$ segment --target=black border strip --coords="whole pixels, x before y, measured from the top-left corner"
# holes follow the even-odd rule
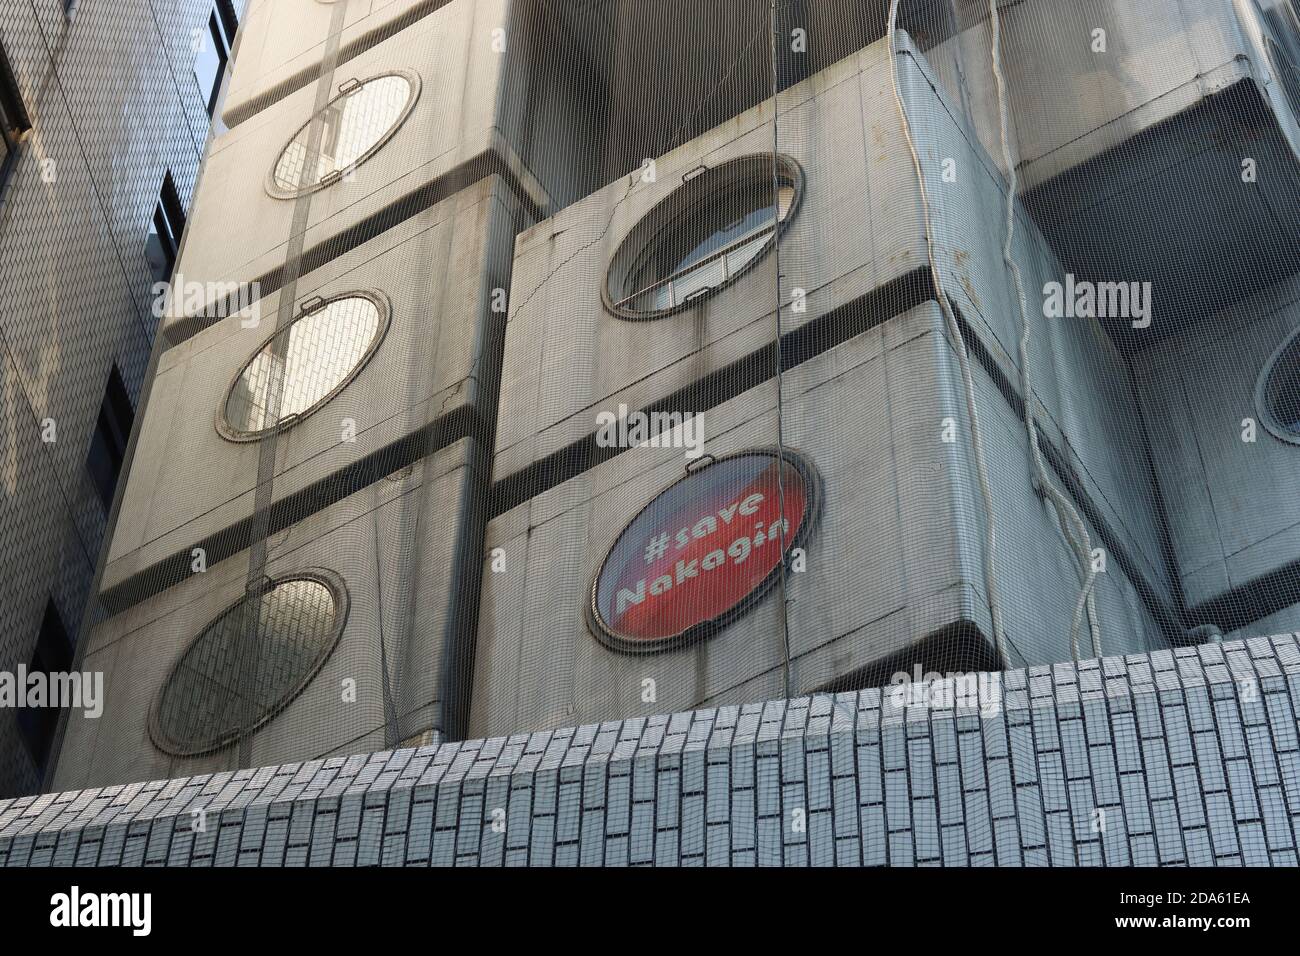
[[[499,177],[535,223],[546,217],[543,212],[533,201],[499,155],[493,150],[456,167],[434,180],[397,199],[351,226],[306,249],[300,256],[299,275],[306,275],[459,192],[495,175]],[[165,348],[172,348],[227,317],[238,313],[248,303],[240,301],[238,292],[224,300],[208,304],[204,313],[178,319],[165,328]],[[256,279],[251,285],[262,299],[281,289],[286,281],[285,267],[281,266],[270,270]]]
[[[917,268],[848,304],[832,310],[780,338],[780,369],[789,369],[936,297],[928,268]],[[493,484],[490,496],[492,507],[489,520],[627,450],[621,447],[599,447],[595,431]],[[776,344],[770,343],[643,408],[644,413],[669,412],[695,415],[716,407],[773,377],[778,366]]]
[[[218,532],[208,536],[136,573],[121,583],[101,592],[100,599],[110,614],[116,614],[182,581],[191,576],[192,548],[203,548],[209,566],[249,548],[255,528],[265,527],[267,535],[278,533],[390,474],[466,437],[482,441],[488,433],[480,416],[472,406],[463,405],[420,429],[368,454],[345,468],[271,504],[262,518],[252,514]]]
[[[1191,609],[1188,616],[1197,623],[1215,623],[1226,634],[1294,605],[1300,601],[1300,557],[1289,563],[1257,577]]]

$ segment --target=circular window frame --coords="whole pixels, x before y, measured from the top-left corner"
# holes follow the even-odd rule
[[[386,294],[374,289],[358,289],[339,293],[325,298],[308,300],[309,308],[300,308],[289,323],[262,339],[255,350],[239,367],[227,384],[216,412],[215,426],[219,434],[228,441],[239,443],[259,441],[292,428],[309,417],[332,400],[357,377],[369,363],[385,338],[391,326],[391,307]],[[333,302],[360,297],[369,301],[378,309],[379,325],[366,350],[345,376],[325,395],[302,412],[281,417],[274,426],[251,432],[236,428],[226,417],[230,397],[236,385],[252,363],[278,335],[285,334],[299,321],[309,315],[327,308]]]
[[[403,68],[389,68],[374,74],[363,80],[349,79],[339,86],[340,91],[296,129],[277,152],[264,181],[264,189],[273,199],[286,200],[296,199],[329,188],[342,180],[342,171],[337,171],[309,186],[301,186],[296,189],[288,190],[280,186],[276,179],[276,170],[285,152],[303,131],[308,129],[321,113],[338,101],[353,94],[356,90],[342,91],[353,82],[358,82],[358,90],[371,82],[390,76],[403,77],[410,85],[410,91],[405,105],[396,119],[382,136],[359,156],[348,168],[356,169],[366,162],[394,136],[410,116],[422,92],[422,80],[417,72]]]
[[[302,678],[271,708],[249,727],[223,731],[210,742],[189,747],[180,746],[163,730],[161,709],[165,692],[175,678],[181,664],[206,632],[247,600],[247,592],[227,605],[201,628],[196,636],[187,642],[170,667],[150,707],[148,730],[152,744],[164,753],[181,758],[192,758],[216,752],[254,734],[289,707],[315,678],[337,649],[350,614],[350,596],[344,579],[334,571],[322,568],[303,569],[264,581],[261,593],[265,594],[282,584],[303,580],[321,584],[329,590],[334,602],[335,616],[331,634],[326,642],[326,648],[303,674]]]
[[[662,309],[643,311],[616,304],[624,297],[615,298],[610,286],[625,284],[629,275],[653,245],[671,234],[681,221],[710,197],[752,175],[752,169],[758,166],[769,180],[772,172],[773,153],[746,154],[728,160],[688,179],[652,207],[626,235],[607,264],[600,290],[603,307],[611,314],[627,321],[652,321],[679,314],[716,295],[741,279],[766,258],[797,215],[804,197],[806,179],[803,168],[793,157],[783,153],[776,154],[777,175],[795,190],[786,215],[777,222],[773,235],[759,252],[737,272],[718,285],[710,287],[675,305]]]
[[[1269,379],[1281,359],[1293,347],[1300,353],[1300,326],[1288,333],[1266,361],[1257,380],[1255,390],[1255,403],[1258,416],[1265,427],[1276,439],[1292,445],[1300,446],[1300,433],[1291,430],[1278,421],[1269,405],[1267,392]]]
[[[589,588],[585,611],[586,624],[595,639],[610,650],[633,656],[642,656],[679,651],[708,640],[754,608],[776,584],[782,567],[786,564],[792,551],[805,545],[821,516],[823,501],[823,478],[810,458],[797,450],[772,446],[757,446],[713,458],[703,468],[692,468],[654,494],[623,527],[615,537],[599,563]],[[785,553],[758,585],[732,607],[712,619],[694,624],[673,635],[649,641],[619,633],[604,622],[599,611],[598,596],[600,580],[607,564],[623,537],[649,508],[680,483],[698,475],[718,464],[732,459],[763,454],[793,466],[804,483],[806,502],[804,521],[787,544]]]

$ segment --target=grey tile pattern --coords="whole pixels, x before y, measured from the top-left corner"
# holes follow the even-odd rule
[[[47,601],[52,597],[70,634],[78,630],[105,530],[105,514],[84,465],[111,366],[116,363],[134,403],[143,388],[156,322],[150,310],[151,282],[144,251],[148,226],[168,168],[185,202],[193,191],[207,134],[207,115],[192,69],[191,30],[206,21],[212,0],[127,0],[81,4],[70,19],[57,0],[0,4],[0,36],[32,125],[0,200],[0,481],[0,579],[6,586],[0,615],[0,672],[29,663]],[[0,794],[28,793],[41,785],[17,731],[13,708],[0,709]],[[56,441],[42,441],[43,422],[54,420]]]
[[[914,703],[880,689],[712,709],[522,735],[0,801],[0,865],[485,865],[1089,865],[1296,865],[1300,832],[1300,634],[1006,671],[976,706],[953,706],[941,697]]]

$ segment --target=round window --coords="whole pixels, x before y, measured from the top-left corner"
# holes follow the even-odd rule
[[[316,300],[287,326],[269,338],[235,377],[217,420],[218,429],[226,438],[237,441],[255,440],[294,424],[330,400],[354,377],[374,353],[386,331],[389,318],[387,302],[375,292],[352,292],[329,300]]]
[[[419,95],[420,83],[416,73],[402,70],[389,72],[364,81],[350,80],[340,87],[340,94],[328,103],[322,111],[301,127],[281,152],[267,179],[266,188],[273,197],[286,199],[329,186],[374,154],[395,131],[409,113]],[[307,156],[314,152],[317,160],[309,165]]]
[[[1296,329],[1280,346],[1266,365],[1257,385],[1256,401],[1260,416],[1271,433],[1285,441],[1300,445],[1300,329]]]
[[[288,705],[320,669],[338,642],[348,614],[348,600],[342,580],[330,572],[315,570],[269,582],[261,590],[249,593],[212,621],[184,651],[171,670],[154,705],[150,724],[151,738],[160,749],[177,756],[193,756],[217,750],[258,729]]]
[[[647,504],[618,537],[593,581],[588,613],[594,634],[613,649],[636,653],[658,652],[708,637],[753,606],[779,578],[784,537],[785,553],[801,544],[817,517],[821,487],[813,464],[789,450],[755,449],[722,458],[689,472]]]
[[[802,188],[802,174],[795,160],[778,155],[774,169],[771,155],[743,157],[691,177],[637,224],[614,256],[602,293],[608,310],[621,317],[633,319],[655,318],[674,313],[734,281],[772,248],[774,238],[796,211]]]

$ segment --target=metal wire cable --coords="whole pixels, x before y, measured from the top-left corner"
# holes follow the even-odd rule
[[[776,338],[775,361],[777,432],[777,474],[781,559],[780,564],[779,589],[784,659],[784,693],[788,699],[791,695],[791,656],[787,596],[787,582],[788,566],[784,478],[785,458],[783,439],[783,412],[781,336],[781,310],[782,306],[780,252],[779,157],[779,112],[777,106],[779,87],[777,60],[776,0],[771,0],[769,18],[773,114],[772,161],[773,245],[775,280],[775,326]]]

